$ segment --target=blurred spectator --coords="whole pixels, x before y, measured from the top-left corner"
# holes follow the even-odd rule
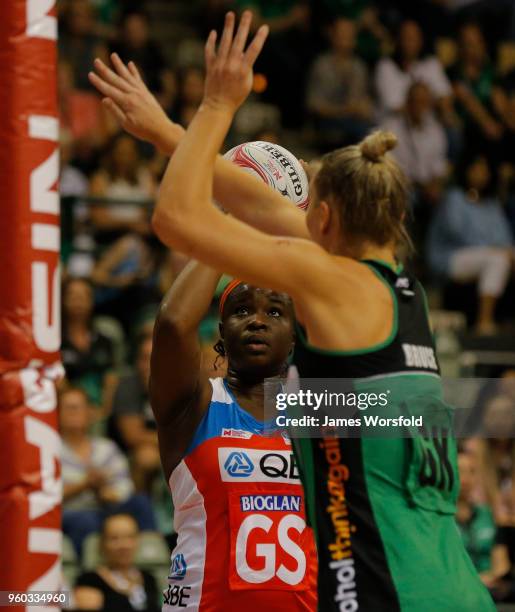
[[[122,325],[126,333],[130,333],[137,317],[147,305],[159,303],[160,295],[158,286],[157,265],[158,249],[154,249],[153,238],[145,239],[133,232],[118,239],[110,246],[105,249],[93,269],[91,277],[96,286],[96,296],[97,312],[118,319]],[[131,303],[131,309],[127,309],[127,303]]]
[[[395,52],[392,57],[385,57],[378,62],[375,74],[375,83],[378,99],[379,109],[383,116],[387,113],[402,110],[405,104],[408,91],[412,83],[416,81],[425,83],[430,91],[443,120],[446,125],[451,125],[455,122],[452,101],[452,90],[448,79],[438,58],[425,52],[423,34],[419,25],[414,21],[406,20],[400,24]]]
[[[428,262],[434,273],[446,279],[458,282],[477,282],[479,299],[476,329],[479,333],[486,334],[493,333],[496,328],[494,316],[497,301],[504,292],[508,282],[513,259],[513,240],[509,226],[499,201],[495,196],[490,195],[488,189],[491,183],[491,171],[485,158],[478,157],[465,167],[461,185],[449,190],[431,225],[428,244]]]
[[[92,177],[90,185],[90,195],[104,201],[91,206],[91,219],[98,232],[101,241],[110,242],[116,237],[120,236],[122,232],[133,231],[143,235],[150,234],[149,214],[146,206],[156,193],[156,185],[154,180],[139,152],[137,144],[133,138],[121,132],[111,142],[101,169]],[[116,200],[110,205],[108,200]]]
[[[502,161],[512,165],[509,171],[513,172],[515,169],[515,69],[513,69],[499,82],[499,86],[494,87],[492,91],[492,104],[503,126],[504,134],[502,144],[502,153],[500,157]]]
[[[93,571],[84,573],[77,578],[74,593],[77,608],[84,610],[107,610],[111,612],[129,612],[135,610],[143,610],[147,612],[155,612],[160,611],[158,590],[155,580],[151,574],[137,568],[134,563],[138,542],[138,527],[131,515],[119,513],[105,519],[102,528],[100,545],[103,558],[103,563]]]
[[[150,372],[150,361],[152,349],[152,339],[144,335],[138,346],[135,366],[129,373],[122,377],[114,395],[112,415],[112,423],[113,435],[130,454],[133,470],[133,474],[137,489],[141,491],[147,491],[151,489],[153,479],[160,470],[160,460],[155,420],[149,401],[148,388]]]
[[[175,112],[175,116],[178,122],[185,127],[187,127],[195,114],[202,100],[204,92],[204,74],[203,69],[194,66],[190,66],[183,69],[179,77],[179,93],[177,101],[177,107]]]
[[[60,171],[59,192],[61,197],[85,197],[89,191],[89,187],[87,177],[76,167],[72,163],[74,144],[73,138],[71,133],[65,129],[61,129],[60,134]]]
[[[339,18],[330,26],[329,35],[331,50],[316,59],[311,69],[307,89],[307,107],[315,117],[317,130],[320,134],[322,143],[333,147],[345,144],[352,144],[362,139],[370,130],[372,123],[372,102],[369,95],[370,86],[367,68],[363,61],[354,56],[356,28],[353,22],[344,18]]]
[[[136,64],[150,90],[157,95],[164,108],[169,109],[175,99],[176,89],[175,75],[167,66],[161,47],[157,42],[151,39],[149,18],[145,12],[133,9],[124,13],[119,26],[119,37],[111,46],[111,51],[117,52],[124,62],[132,61]]]
[[[75,87],[75,76],[71,63],[65,59],[60,59],[58,65],[58,92],[59,114],[61,129],[65,129],[75,141],[75,149],[79,148],[79,158],[85,158],[105,143],[110,127],[109,117],[103,110],[99,96],[93,92],[80,90]]]
[[[390,39],[388,31],[380,21],[378,9],[371,0],[317,0],[312,2],[312,9],[319,24],[330,23],[339,18],[343,18],[351,20],[355,23],[357,34],[356,54],[367,63],[371,65],[375,64],[384,49],[388,46]]]
[[[477,466],[473,457],[470,453],[460,452],[458,456],[458,462],[460,482],[460,491],[457,506],[457,513],[456,517],[466,550],[469,554],[474,565],[481,577],[488,581],[491,568],[491,554],[495,539],[496,531],[495,525],[491,510],[488,506],[477,504],[474,498],[475,487],[478,477]]]
[[[310,62],[312,53],[309,36],[310,10],[307,0],[281,0],[273,3],[268,0],[235,0],[238,10],[251,9],[254,15],[252,26],[254,30],[264,23],[268,24],[270,33],[266,43],[256,63],[256,72],[266,75],[268,86],[263,95],[266,100],[280,107],[284,128],[299,128],[303,118],[303,107],[306,66]]]
[[[444,130],[432,111],[432,103],[431,93],[427,85],[422,82],[415,82],[410,87],[407,94],[405,109],[386,118],[382,127],[393,132],[398,137],[398,144],[392,153],[399,163],[417,190],[417,198],[423,203],[435,205],[439,202],[444,182],[448,173],[447,152],[447,142]]]
[[[489,505],[492,510],[497,526],[515,527],[515,499],[513,483],[513,477],[515,470],[515,444],[513,438],[507,437],[515,432],[507,430],[506,437],[500,437],[498,425],[494,424],[490,433],[489,430],[490,426],[485,422],[483,429],[485,437],[478,440],[480,463],[480,477],[477,484],[477,490],[478,500]],[[489,412],[498,423],[506,422],[509,408],[513,412],[513,400],[501,395],[490,400],[485,411],[485,421],[491,418]]]
[[[93,321],[93,288],[89,280],[78,278],[70,278],[63,284],[62,299],[62,343],[61,354],[67,377],[72,383],[78,385],[86,391],[91,401],[98,405],[103,405],[103,393],[117,380],[113,371],[120,365],[115,363],[113,344],[109,338],[96,330]]]
[[[92,68],[95,56],[107,61],[107,49],[105,45],[97,36],[95,32],[95,10],[89,0],[75,0],[67,3],[65,7],[59,35],[58,47],[60,56],[70,63],[75,77],[75,85],[80,90],[92,90],[88,78],[88,73]]]
[[[494,68],[488,57],[486,43],[480,28],[477,24],[469,23],[462,27],[459,34],[459,54],[456,63],[450,67],[448,73],[452,83],[457,104],[457,110],[461,117],[463,122],[465,145],[467,151],[481,151],[489,157],[490,161],[497,159],[498,146],[503,134],[503,126],[494,113],[493,97],[496,81],[496,76]]]
[[[127,460],[115,443],[105,437],[92,437],[88,432],[94,417],[93,409],[89,404],[86,394],[79,388],[71,387],[61,392],[59,400],[59,424],[63,443],[62,447],[63,511],[63,532],[70,537],[80,557],[83,541],[88,534],[99,530],[104,516],[116,512],[129,512],[134,515],[142,529],[155,529],[155,523],[151,505],[149,499],[142,495],[135,495]]]

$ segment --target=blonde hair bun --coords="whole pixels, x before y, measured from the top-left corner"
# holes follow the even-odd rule
[[[398,141],[396,136],[392,132],[386,131],[375,131],[364,139],[359,145],[362,156],[366,159],[372,162],[380,162],[382,157],[396,146]]]

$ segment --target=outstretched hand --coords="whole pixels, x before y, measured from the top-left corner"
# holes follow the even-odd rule
[[[113,52],[111,59],[114,70],[107,66],[98,58],[94,61],[95,72],[89,72],[89,80],[104,97],[102,102],[117,119],[125,130],[137,138],[148,141],[161,149],[163,135],[172,123],[156,99],[148,89],[132,61],[125,65],[117,54]]]
[[[259,28],[250,44],[245,48],[252,19],[251,11],[245,11],[242,16],[236,34],[234,34],[235,22],[235,16],[233,12],[226,13],[224,28],[218,49],[216,49],[217,31],[211,31],[205,47],[206,77],[204,99],[206,105],[225,108],[231,112],[235,112],[248,96],[252,88],[253,80],[253,66],[262,49],[268,34],[268,26],[264,25]]]

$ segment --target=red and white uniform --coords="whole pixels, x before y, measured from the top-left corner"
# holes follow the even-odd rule
[[[210,405],[183,459],[173,472],[169,481],[175,509],[174,526],[179,537],[173,555],[163,611],[185,610],[206,612],[217,611],[229,612],[316,611],[316,587],[317,561],[312,531],[306,525],[303,493],[290,442],[281,435],[263,435],[263,425],[239,406],[235,398],[221,378],[211,380],[213,395]]]

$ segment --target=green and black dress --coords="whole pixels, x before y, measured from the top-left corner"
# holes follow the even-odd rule
[[[406,437],[379,437],[294,439],[295,452],[305,490],[308,519],[315,531],[319,560],[319,612],[346,611],[385,612],[487,612],[495,610],[492,600],[479,578],[464,547],[454,518],[459,487],[456,446],[451,430],[452,411],[443,403],[441,381],[430,328],[424,291],[418,281],[382,262],[364,261],[391,290],[395,309],[393,330],[386,341],[369,349],[347,352],[321,350],[309,345],[299,326],[294,362],[301,378],[333,378],[352,379],[355,390],[371,392],[389,391],[388,416],[418,414],[427,406],[436,406],[446,416],[430,434],[417,428]]]

